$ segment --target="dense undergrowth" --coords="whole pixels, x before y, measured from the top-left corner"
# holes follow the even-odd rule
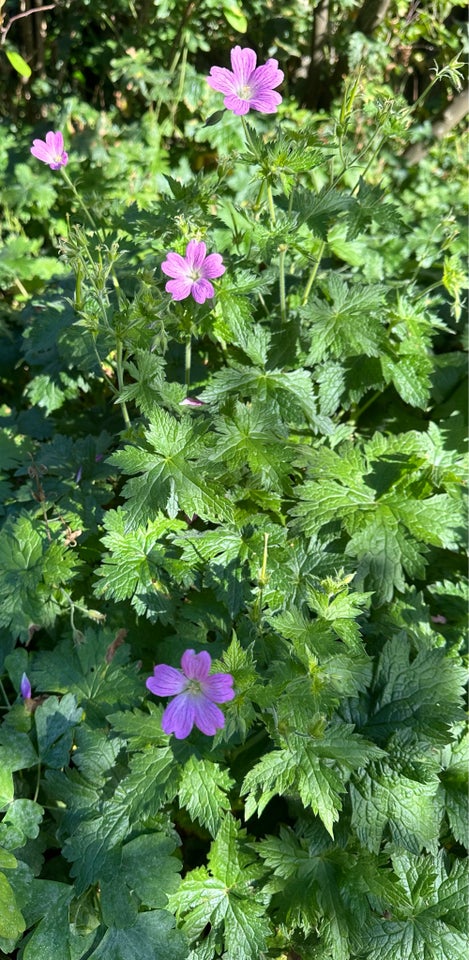
[[[21,82],[4,118],[0,148],[1,203],[0,614],[0,956],[28,960],[454,960],[467,956],[467,730],[464,711],[466,606],[464,485],[466,448],[464,335],[466,222],[463,134],[459,125],[442,140],[431,139],[432,117],[456,95],[462,81],[460,17],[448,3],[413,16],[398,2],[372,30],[357,31],[355,4],[333,5],[323,60],[316,61],[310,9],[301,3],[259,9],[259,3],[112,5],[98,1],[84,24],[82,4],[64,3],[51,17],[42,50],[31,46],[32,78]],[[156,664],[178,668],[185,650],[209,651],[215,672],[231,675],[236,696],[221,704],[225,722],[213,738],[196,729],[179,739],[162,731],[164,701],[145,686]],[[205,79],[213,65],[227,65],[235,45],[257,49],[259,64],[274,56],[285,74],[278,113],[233,114]],[[191,239],[222,256],[224,271],[211,274],[215,297],[174,300],[163,268],[170,253],[184,255]],[[30,155],[31,140],[62,130],[69,163],[54,171]],[[19,20],[11,24],[1,80],[25,69],[29,45],[12,42]],[[418,165],[405,158],[411,143],[427,144]]]

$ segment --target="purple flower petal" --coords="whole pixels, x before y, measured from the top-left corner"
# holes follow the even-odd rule
[[[23,673],[20,684],[20,694],[23,699],[31,699],[31,685],[26,673]]]
[[[179,405],[197,407],[205,406],[205,403],[197,398],[193,397],[187,397],[179,402]]]
[[[170,696],[181,693],[187,688],[187,677],[179,670],[171,666],[163,664],[160,664],[154,667],[154,673],[153,677],[149,677],[146,682],[146,686],[153,693],[159,696]]]
[[[217,91],[226,94],[233,93],[236,85],[236,79],[231,71],[226,68],[221,68],[215,66],[211,68],[210,76],[206,78],[208,85]]]
[[[270,92],[264,93],[253,98],[250,104],[252,108],[266,114],[274,113],[277,111],[277,107],[282,100],[279,94],[274,91]]]
[[[162,728],[165,733],[169,734],[174,733],[176,739],[183,739],[189,735],[193,727],[195,720],[195,708],[193,700],[188,694],[181,694],[169,703],[163,714],[162,721]]]
[[[232,688],[233,684],[233,677],[229,674],[218,673],[209,676],[202,684],[202,691],[207,698],[216,703],[221,703],[229,701],[235,697],[235,693]]]
[[[190,270],[197,270],[201,268],[206,255],[206,246],[204,242],[199,242],[195,240],[192,240],[187,244],[185,257],[187,265],[189,266]]]
[[[165,261],[162,263],[161,268],[164,273],[174,279],[185,278],[187,273],[187,264],[185,259],[180,254],[173,252],[169,252]]]
[[[207,735],[214,735],[218,729],[223,728],[225,723],[224,716],[221,710],[207,698],[201,696],[196,699],[194,698],[192,702],[194,713],[194,721],[199,730]]]
[[[45,163],[49,163],[50,151],[45,142],[39,139],[35,139],[32,146],[30,151],[33,156],[38,159]]]
[[[187,298],[191,293],[193,284],[190,280],[175,279],[167,282],[164,289],[169,293],[171,293],[173,299],[178,301]]]
[[[181,666],[185,676],[191,680],[195,680],[200,682],[205,680],[208,676],[211,665],[211,656],[207,651],[203,651],[198,654],[192,649],[185,651],[181,659]]]
[[[46,134],[46,143],[50,150],[55,154],[62,154],[64,147],[63,135],[60,131],[56,132],[51,131]]]
[[[206,244],[202,241],[192,240],[187,244],[185,257],[172,251],[168,253],[161,268],[164,273],[172,278],[165,286],[166,291],[170,293],[175,301],[183,300],[191,294],[196,302],[202,304],[206,299],[214,297],[214,289],[209,279],[221,276],[225,271],[221,255],[216,253],[206,256]]]
[[[213,286],[208,280],[202,278],[195,281],[192,285],[191,293],[194,299],[198,303],[203,304],[206,299],[213,298],[215,294]]]
[[[250,79],[250,83],[254,85],[258,89],[263,87],[266,88],[274,88],[282,83],[284,78],[284,74],[282,70],[278,69],[278,64],[277,60],[271,58],[265,64],[258,67],[253,73]]]
[[[206,257],[203,265],[204,277],[208,279],[212,279],[220,277],[225,272],[226,268],[223,264],[222,258],[220,254],[214,253]]]
[[[154,669],[154,676],[147,679],[146,685],[149,690],[157,695],[175,695],[164,711],[162,719],[162,728],[167,735],[173,733],[177,739],[182,739],[189,735],[194,724],[205,734],[211,735],[224,726],[224,717],[222,712],[215,704],[232,700],[235,694],[232,688],[234,678],[229,674],[220,673],[209,676],[211,657],[207,650],[196,654],[193,649],[187,649],[181,657],[181,671],[167,665],[157,665]]]
[[[234,94],[229,96],[225,97],[224,102],[225,107],[233,112],[237,116],[245,115],[249,112],[250,108],[250,102],[247,100],[242,100],[236,95]]]
[[[264,113],[275,113],[283,98],[273,90],[283,81],[284,73],[279,69],[277,60],[271,58],[263,65],[256,67],[257,58],[254,50],[237,46],[231,52],[232,72],[224,68],[212,67],[206,82],[214,89],[224,94],[224,105],[236,115],[241,116],[247,114],[251,108]]]
[[[248,84],[251,74],[255,71],[256,67],[257,57],[255,51],[249,48],[242,48],[236,45],[231,52],[230,58],[233,72],[237,79],[242,84]]]
[[[48,164],[50,168],[55,170],[67,164],[68,160],[68,155],[64,148],[63,134],[59,131],[55,132],[49,131],[46,135],[45,141],[35,139],[30,151],[32,155],[43,162]]]

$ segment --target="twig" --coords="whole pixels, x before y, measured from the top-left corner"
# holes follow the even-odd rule
[[[0,32],[0,44],[3,45],[12,24],[17,20],[48,10],[55,9],[56,5],[55,3],[39,7],[30,9],[11,17],[5,27],[1,27]]]

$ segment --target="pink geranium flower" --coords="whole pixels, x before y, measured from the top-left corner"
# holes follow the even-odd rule
[[[162,271],[172,279],[166,283],[165,289],[172,294],[173,299],[178,301],[187,298],[190,294],[197,303],[203,304],[206,299],[214,297],[214,287],[209,281],[222,275],[225,271],[221,255],[216,253],[206,256],[206,244],[192,239],[186,247],[185,258],[175,252],[169,252],[161,267]]]
[[[46,135],[45,141],[39,139],[35,139],[31,148],[31,154],[36,158],[49,165],[51,169],[56,170],[66,165],[68,161],[68,154],[64,149],[63,135],[60,131],[56,132],[49,131]]]
[[[213,89],[225,94],[224,104],[227,109],[231,110],[237,115],[243,115],[248,113],[251,108],[262,113],[275,113],[282,100],[282,96],[273,89],[283,81],[284,75],[278,67],[278,60],[269,58],[265,64],[256,68],[257,57],[254,50],[237,46],[231,52],[231,59],[232,71],[219,67],[212,67],[207,82]]]
[[[190,649],[185,651],[181,659],[182,670],[163,664],[155,666],[153,676],[147,679],[146,686],[156,696],[175,696],[164,711],[162,719],[162,730],[168,734],[174,733],[176,739],[183,739],[189,735],[194,725],[205,734],[214,735],[217,730],[224,727],[224,714],[215,704],[232,700],[235,694],[232,688],[234,678],[229,674],[219,673],[209,676],[211,657],[205,650],[196,655],[194,650]]]

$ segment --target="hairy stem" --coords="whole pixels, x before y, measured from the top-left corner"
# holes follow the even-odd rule
[[[303,307],[307,303],[312,287],[315,281],[316,277],[324,251],[326,246],[326,242],[322,240],[317,256],[316,261],[310,273],[305,289],[302,302]]]
[[[185,347],[185,384],[188,389],[190,385],[191,371],[192,340],[191,333],[189,334],[186,340]]]

